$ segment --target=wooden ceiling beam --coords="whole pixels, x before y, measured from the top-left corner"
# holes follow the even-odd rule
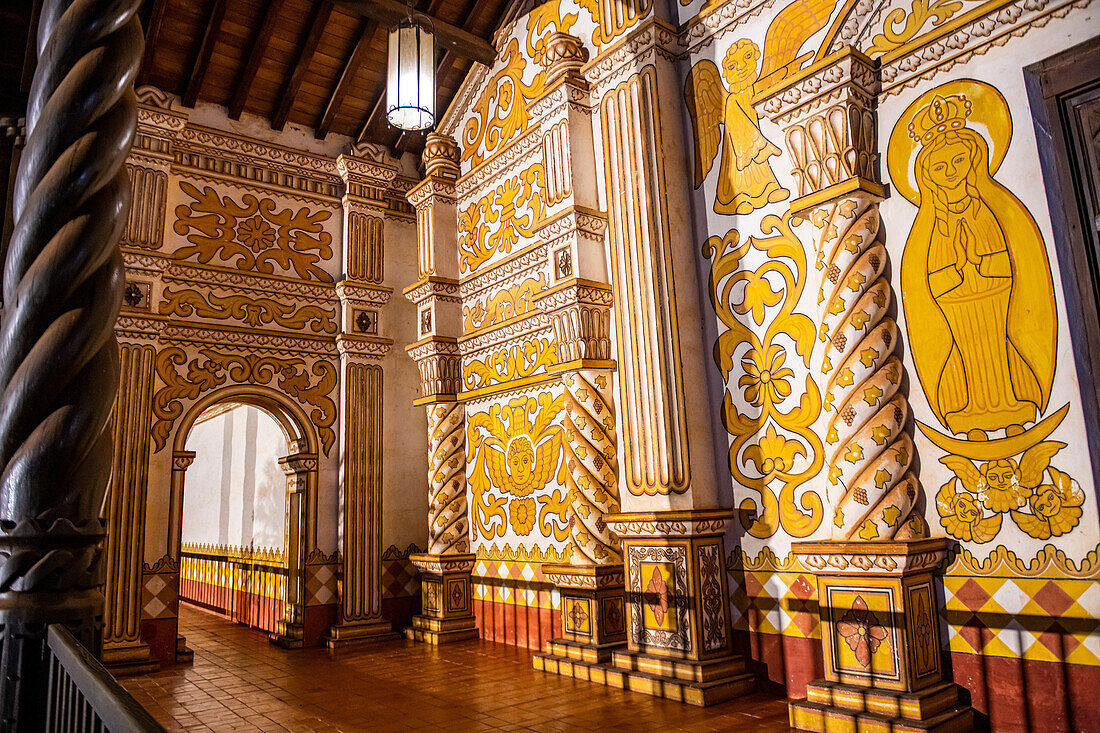
[[[226,6],[226,0],[215,0],[204,32],[203,39],[192,70],[182,101],[185,107],[194,107],[197,102],[212,58],[217,37],[224,17]]]
[[[300,51],[289,82],[284,90],[278,107],[272,119],[272,129],[279,131],[284,129],[295,99],[300,89],[306,73],[316,51],[334,6],[332,0],[324,0],[315,5],[309,24],[309,30]]]
[[[460,28],[427,15],[433,26],[437,44],[462,56],[487,65],[491,65],[496,55],[494,47],[487,41]],[[408,7],[397,0],[339,0],[340,4],[348,10],[374,19],[387,26],[393,25],[407,17]]]
[[[324,139],[330,131],[337,114],[349,90],[351,82],[362,65],[363,59],[366,54],[379,27],[378,22],[371,20],[364,20],[361,25],[359,37],[345,64],[340,77],[327,104],[321,120],[316,129],[315,137],[320,140]]]
[[[254,82],[267,51],[268,46],[273,36],[279,14],[285,0],[271,0],[267,7],[262,23],[250,46],[247,56],[247,61],[235,85],[233,95],[228,108],[229,117],[234,120],[238,120],[247,104]]]

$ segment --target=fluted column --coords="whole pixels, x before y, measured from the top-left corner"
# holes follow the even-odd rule
[[[143,45],[136,1],[105,4],[87,0],[43,2],[38,27],[38,60],[27,109],[27,143],[21,157],[14,195],[15,229],[5,258],[3,323],[0,332],[0,544],[0,616],[3,652],[0,715],[5,727],[21,730],[40,729],[45,708],[46,656],[42,650],[47,624],[63,623],[97,656],[102,641],[103,611],[101,548],[105,522],[99,517],[111,469],[113,442],[107,421],[118,389],[119,357],[113,327],[120,308],[123,282],[121,257],[117,245],[130,201],[124,163],[134,137],[137,108],[132,84],[140,65]]]
[[[457,396],[461,388],[461,368],[457,340],[461,333],[460,302],[458,287],[457,199],[455,185],[459,172],[459,147],[452,138],[430,132],[423,155],[426,178],[409,192],[408,199],[416,209],[418,226],[418,281],[403,291],[406,297],[417,305],[419,339],[406,349],[417,364],[421,375],[421,396],[414,404],[425,405],[428,413],[428,552],[410,555],[410,560],[420,571],[422,614],[414,616],[406,637],[435,644],[477,637],[471,578],[475,555],[470,552],[469,523],[465,474],[466,449],[465,408]]]
[[[943,538],[929,539],[927,525],[914,509],[921,489],[910,469],[916,450],[906,428],[909,407],[900,387],[906,372],[898,354],[902,336],[891,314],[895,295],[888,278],[889,262],[878,207],[886,192],[875,174],[878,149],[875,104],[879,86],[877,63],[847,47],[769,90],[761,107],[785,132],[785,142],[794,165],[799,197],[792,202],[792,212],[814,228],[820,273],[818,330],[820,375],[825,384],[827,462],[822,478],[831,513],[831,540],[793,543],[794,552],[817,574],[826,678],[808,685],[808,700],[790,703],[791,726],[816,732],[872,724],[889,728],[927,728],[935,718],[936,729],[970,729],[972,711],[960,703],[956,687],[943,679],[933,578],[947,551]]]
[[[113,432],[116,448],[107,498],[107,539],[105,543],[106,597],[103,661],[112,669],[129,673],[154,670],[158,665],[151,659],[149,645],[142,641],[140,631],[143,585],[144,528],[149,465],[151,409],[155,347],[152,343],[121,343],[121,384],[114,408]]]

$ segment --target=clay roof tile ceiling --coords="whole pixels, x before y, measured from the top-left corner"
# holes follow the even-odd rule
[[[322,0],[147,0],[141,10],[148,43],[139,85],[149,84],[180,96],[188,107],[202,101],[226,107],[231,118],[239,119],[243,112],[265,118],[274,129],[283,129],[288,122],[310,128],[319,139],[332,132],[387,146],[396,151],[420,151],[424,133],[404,133],[388,125],[384,112],[388,26],[360,14],[352,4]],[[511,0],[413,0],[416,10],[489,41]],[[474,62],[437,46],[437,108],[440,114],[445,110]]]

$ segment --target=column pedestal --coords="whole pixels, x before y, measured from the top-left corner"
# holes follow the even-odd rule
[[[864,730],[960,732],[973,730],[973,710],[961,702],[958,686],[946,680],[942,669],[938,619],[933,576],[947,554],[946,538],[859,543],[826,541],[794,543],[794,551],[817,574],[826,678],[809,684],[807,700],[792,701],[789,706],[791,727],[800,730],[834,733]]]
[[[592,672],[583,668],[610,662],[613,651],[624,648],[626,641],[625,615],[626,611],[624,571],[622,565],[596,565],[544,564],[543,574],[556,585],[561,597],[562,636],[546,642],[546,654],[536,654],[534,658],[535,669],[589,680]]]
[[[375,619],[351,622],[344,622],[333,626],[324,641],[326,646],[331,649],[338,649],[350,645],[398,639],[399,635],[393,631],[391,623],[386,619]]]
[[[150,673],[159,671],[161,662],[152,658],[150,646],[142,642],[126,644],[110,645],[105,644],[100,660],[110,671],[114,676],[119,677]]]
[[[405,634],[410,640],[439,644],[479,637],[472,601],[473,597],[471,576],[476,557],[473,553],[451,554],[414,553],[409,556],[410,561],[420,570],[422,614],[413,617],[411,626],[406,628]]]

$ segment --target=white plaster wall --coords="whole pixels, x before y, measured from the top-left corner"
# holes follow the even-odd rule
[[[285,544],[284,530],[286,478],[277,461],[288,452],[286,441],[277,423],[268,415],[255,407],[242,405],[195,425],[187,439],[187,449],[196,452],[195,460],[188,471],[184,491],[183,527],[182,542],[270,548],[282,548]]]

